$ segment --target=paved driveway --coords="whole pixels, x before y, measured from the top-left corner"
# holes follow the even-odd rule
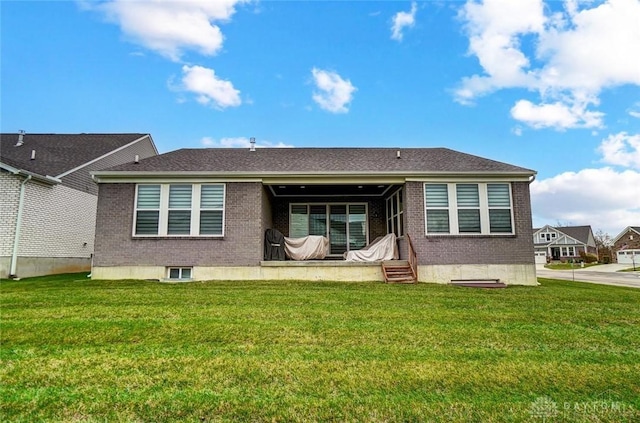
[[[600,265],[587,268],[578,268],[571,270],[552,270],[544,268],[544,265],[536,265],[536,273],[538,277],[594,283],[637,288],[640,288],[640,271],[634,272],[617,272],[617,270],[629,268],[629,265],[619,264]]]

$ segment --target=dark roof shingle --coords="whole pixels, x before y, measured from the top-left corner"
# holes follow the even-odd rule
[[[128,133],[123,134],[24,134],[22,146],[16,146],[18,139],[18,133],[1,133],[0,138],[0,161],[8,165],[42,175],[57,176],[126,145],[149,134]],[[31,154],[35,149],[35,160],[31,160]]]
[[[260,172],[296,173],[369,172],[373,174],[381,172],[498,172],[534,174],[532,170],[444,148],[266,148],[253,151],[246,149],[221,149],[182,149],[141,160],[138,164],[128,163],[108,169],[109,171],[158,172],[245,172],[249,173]],[[396,157],[400,150],[400,158]]]
[[[591,226],[571,226],[557,227],[556,229],[577,240],[586,243],[589,241],[589,235],[591,232]]]

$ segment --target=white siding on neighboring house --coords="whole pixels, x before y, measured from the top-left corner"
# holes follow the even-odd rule
[[[82,192],[90,193],[97,196],[98,192],[97,184],[93,182],[90,173],[92,171],[103,169],[129,162],[133,162],[136,155],[141,159],[157,155],[155,148],[150,138],[147,136],[141,140],[121,150],[111,153],[105,157],[61,177],[62,184],[76,189]]]
[[[20,185],[23,179],[3,171],[0,171],[0,257],[10,257],[13,249],[13,243],[16,225],[17,212],[19,197]]]
[[[49,186],[28,182],[25,194],[25,200],[19,250],[19,257],[66,257],[89,258],[93,250],[95,227],[95,214],[97,203],[97,197],[88,193],[84,193],[62,185]]]

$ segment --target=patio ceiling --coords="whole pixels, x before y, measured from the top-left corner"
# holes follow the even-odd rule
[[[391,192],[395,185],[387,184],[355,184],[351,185],[343,184],[276,184],[268,186],[275,197],[319,197],[346,196],[381,197]]]

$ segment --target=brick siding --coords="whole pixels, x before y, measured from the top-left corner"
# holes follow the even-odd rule
[[[640,235],[636,232],[630,229],[623,235],[619,238],[617,242],[614,243],[613,247],[613,251],[616,252],[620,250],[624,247],[628,250],[636,249],[640,249]]]
[[[19,177],[10,174],[4,171],[0,171],[0,256],[8,256],[12,255],[19,198],[20,185],[23,179]]]
[[[407,182],[405,193],[405,222],[406,232],[411,236],[418,258],[419,265],[471,264],[533,264],[535,259],[534,254],[532,220],[530,203],[529,182],[512,182],[512,189],[515,235],[511,236],[425,236],[424,186],[422,182]]]
[[[96,240],[94,262],[95,266],[226,266],[258,266],[263,254],[264,227],[270,223],[264,212],[264,191],[261,183],[226,183],[225,235],[222,239],[214,238],[182,237],[178,238],[150,238],[138,239],[132,237],[132,231],[134,207],[135,184],[99,184],[99,195],[96,228]]]
[[[93,245],[97,197],[62,185],[48,186],[29,181],[26,185],[25,198],[19,248],[19,255],[27,257],[79,257],[89,258],[93,250]]]
[[[289,232],[289,203],[305,202],[300,199],[274,198],[261,183],[226,183],[225,237],[221,239],[205,239],[196,237],[135,239],[131,236],[133,223],[135,184],[100,184],[96,227],[95,266],[256,266],[262,258],[264,230],[272,227],[279,230],[287,237]],[[533,233],[531,219],[529,184],[525,182],[512,183],[515,233],[513,236],[451,236],[425,237],[423,182],[408,182],[405,187],[404,198],[405,231],[411,235],[421,265],[476,264],[534,264]],[[364,200],[369,204],[369,240],[386,233],[386,217],[383,199]],[[312,202],[324,203],[337,202],[364,202],[362,197],[342,198],[333,198],[314,198]]]
[[[26,182],[25,189],[21,231],[18,253],[19,257],[64,257],[89,258],[93,250],[95,220],[96,196],[78,191],[61,185],[49,186],[32,181]],[[2,172],[0,179],[0,191],[3,201],[0,211],[0,256],[8,256],[12,255],[18,207],[20,185],[23,179]]]

